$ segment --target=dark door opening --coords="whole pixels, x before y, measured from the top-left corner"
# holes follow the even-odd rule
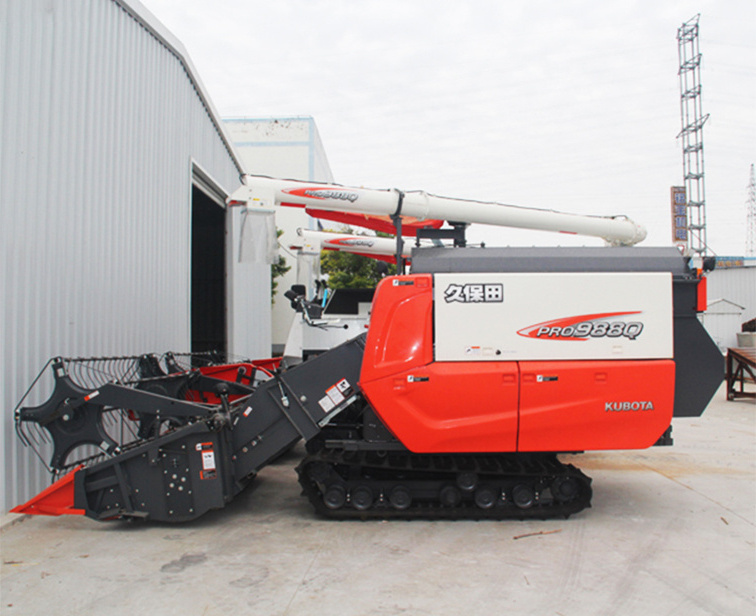
[[[192,238],[191,273],[191,352],[202,352],[212,350],[227,352],[226,301],[226,232],[225,209],[218,204],[195,186],[192,186]]]

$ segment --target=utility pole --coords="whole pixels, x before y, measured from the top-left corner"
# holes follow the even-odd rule
[[[680,26],[677,32],[678,47],[682,129],[677,138],[682,140],[683,171],[686,193],[687,223],[686,254],[693,256],[705,256],[707,251],[706,207],[705,196],[703,137],[703,127],[709,115],[702,112],[700,67],[702,57],[700,52],[698,38],[700,13]]]

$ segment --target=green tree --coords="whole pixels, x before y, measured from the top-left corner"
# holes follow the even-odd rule
[[[271,303],[275,303],[275,296],[277,292],[278,282],[276,279],[287,273],[292,267],[288,266],[285,258],[279,254],[273,264],[271,264]],[[280,237],[284,233],[282,229],[277,229],[277,237]]]
[[[385,275],[392,275],[396,273],[396,266],[371,258],[350,253],[334,251],[322,251],[320,267],[321,273],[329,275],[328,286],[333,289],[344,288],[374,288]],[[384,237],[392,237],[386,234],[378,234]]]

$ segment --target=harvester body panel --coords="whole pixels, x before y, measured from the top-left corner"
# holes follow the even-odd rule
[[[552,452],[651,447],[669,427],[673,413],[675,372],[672,329],[672,274],[653,272],[611,274],[601,273],[543,274],[497,273],[419,274],[383,280],[376,293],[359,386],[382,421],[401,443],[414,453],[519,452]]]

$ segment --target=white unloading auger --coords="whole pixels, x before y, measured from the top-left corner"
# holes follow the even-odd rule
[[[394,189],[381,190],[290,180],[283,180],[260,176],[247,175],[243,177],[244,184],[227,199],[229,205],[244,205],[249,208],[273,209],[277,205],[303,207],[307,210],[321,210],[392,217],[407,216],[421,220],[434,219],[451,222],[474,223],[575,234],[603,238],[608,244],[631,246],[646,238],[646,229],[625,216],[588,216],[510,205],[437,196],[421,191],[404,192]]]
[[[289,246],[293,249],[302,250],[309,252],[319,252],[323,250],[330,250],[350,253],[373,257],[390,257],[395,255],[396,249],[396,244],[393,238],[310,230],[301,228],[296,230],[300,240]],[[408,243],[403,248],[402,254],[406,258],[411,257],[412,244]],[[431,242],[421,241],[421,246],[433,246]]]

